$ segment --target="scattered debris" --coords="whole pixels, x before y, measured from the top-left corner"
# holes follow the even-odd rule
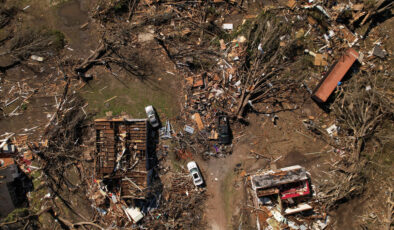
[[[233,24],[231,23],[224,23],[222,26],[223,29],[228,30],[233,30]]]
[[[166,125],[160,129],[160,138],[163,139],[171,139],[172,137],[173,132],[172,127],[169,121],[166,121]]]
[[[187,133],[192,134],[194,133],[194,128],[190,126],[187,125],[186,124],[184,129]]]
[[[332,125],[326,129],[327,133],[331,136],[337,136],[338,132],[338,127],[334,124]]]
[[[143,217],[143,213],[137,208],[128,208],[124,210],[128,217],[130,217],[133,221],[134,223],[138,223]]]
[[[14,133],[6,133],[0,136],[7,136],[1,141],[0,150],[0,187],[2,199],[2,204],[0,207],[0,216],[6,216],[16,208],[26,199],[26,193],[30,190],[32,185],[29,182],[28,174],[37,169],[37,168],[31,165],[33,158],[31,151],[28,149],[25,136],[14,137]]]
[[[255,174],[248,176],[250,182],[252,198],[257,217],[257,228],[270,226],[273,228],[287,225],[294,229],[299,229],[300,227],[297,223],[303,223],[308,225],[312,225],[313,221],[308,218],[309,214],[293,216],[291,215],[298,213],[306,213],[311,211],[315,205],[310,195],[312,193],[309,174],[304,168],[298,165],[296,165],[280,169],[258,172]],[[313,211],[316,212],[321,208],[317,208]],[[314,213],[317,216],[322,215]]]
[[[199,130],[203,130],[204,129],[204,125],[203,124],[199,113],[195,113],[193,116]]]
[[[387,54],[386,51],[382,50],[379,46],[375,46],[373,49],[372,53],[373,55],[383,59],[384,58],[385,58]]]
[[[30,58],[33,60],[41,62],[44,61],[44,58],[36,55],[32,55]]]
[[[48,76],[50,87],[45,92],[53,91],[54,109],[47,112],[49,120],[47,125],[36,124],[23,129],[23,134],[35,131],[44,126],[45,135],[40,135],[41,141],[27,144],[27,136],[5,133],[0,144],[0,184],[2,188],[7,183],[40,168],[31,164],[39,156],[47,182],[53,187],[42,197],[50,206],[59,195],[56,186],[75,191],[80,186],[68,182],[64,177],[65,165],[75,165],[88,188],[88,196],[98,217],[95,221],[72,222],[58,214],[60,210],[52,210],[57,220],[70,228],[89,225],[104,229],[95,223],[99,221],[107,228],[176,229],[204,228],[202,202],[207,198],[203,188],[196,189],[192,183],[203,184],[202,176],[196,164],[187,167],[193,176],[193,181],[182,165],[178,172],[171,171],[164,159],[170,152],[175,158],[187,161],[199,154],[205,159],[211,156],[223,157],[232,152],[231,128],[248,124],[246,113],[265,114],[277,130],[282,120],[274,109],[280,107],[280,111],[297,109],[291,97],[306,91],[320,104],[327,103],[335,112],[336,120],[320,122],[326,114],[310,116],[307,112],[302,123],[311,133],[296,132],[310,139],[331,137],[324,139],[331,148],[304,154],[305,156],[329,152],[341,160],[332,165],[339,169],[327,172],[334,179],[321,184],[317,196],[312,189],[311,179],[305,168],[298,166],[247,174],[254,205],[250,206],[257,217],[257,228],[325,229],[331,222],[325,211],[359,191],[360,169],[364,163],[360,159],[360,153],[367,138],[371,137],[382,118],[393,114],[385,108],[392,108],[392,103],[384,100],[375,91],[379,90],[374,81],[365,81],[355,86],[344,80],[356,59],[360,62],[361,76],[390,75],[383,64],[390,52],[385,51],[382,44],[387,38],[379,38],[370,48],[364,40],[384,11],[391,10],[393,2],[379,1],[372,5],[365,3],[339,3],[289,0],[285,7],[264,7],[264,14],[243,15],[243,23],[223,23],[225,17],[248,8],[242,1],[184,2],[132,1],[99,1],[91,13],[95,19],[79,26],[80,33],[93,28],[96,22],[106,31],[97,47],[86,60],[66,57],[50,68],[56,69],[59,74]],[[112,118],[112,113],[107,114],[108,118],[94,120],[95,151],[90,151],[80,135],[82,121],[89,116],[88,112],[69,95],[83,85],[76,79],[91,80],[99,74],[87,72],[97,64],[118,78],[113,65],[142,78],[146,76],[138,55],[124,55],[122,51],[141,46],[142,42],[167,55],[177,70],[165,71],[171,75],[181,75],[184,79],[184,106],[176,122],[172,119],[157,131],[161,124],[153,106],[145,107],[148,119]],[[36,72],[47,74],[43,65],[52,61],[52,52],[48,47],[64,40],[59,34],[39,35],[33,39],[16,38],[7,43],[13,33],[5,33],[3,40],[11,49],[1,55],[1,69],[3,73],[15,65],[26,64]],[[21,115],[27,107],[29,100],[38,90],[25,79],[9,81],[1,78],[1,111],[5,118]],[[268,157],[260,151],[249,150],[257,157],[274,163],[283,157]],[[94,163],[94,174],[84,175],[82,160]],[[5,26],[14,16],[4,10],[1,19],[1,26]],[[363,35],[356,34],[365,23],[369,24]],[[361,91],[359,96],[349,95],[351,89]],[[157,174],[168,176],[162,185]],[[77,47],[64,46],[76,55]],[[237,133],[234,143],[247,134]],[[2,211],[11,206],[8,197]],[[104,105],[118,97],[111,95]],[[338,93],[329,100],[335,88]],[[336,178],[334,171],[343,173]],[[65,81],[51,81],[56,77]],[[159,136],[166,144],[159,144]],[[332,59],[337,61],[327,68]],[[63,98],[59,96],[64,87]],[[121,13],[128,10],[127,15]]]

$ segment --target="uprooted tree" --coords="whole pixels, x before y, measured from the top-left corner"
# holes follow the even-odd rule
[[[269,12],[260,16],[252,25],[248,35],[248,43],[246,48],[249,53],[242,68],[238,74],[241,76],[243,87],[241,96],[239,100],[238,107],[235,116],[241,118],[250,103],[262,102],[274,96],[278,99],[286,92],[298,86],[299,77],[288,78],[283,74],[286,67],[296,62],[293,59],[297,52],[297,50],[301,50],[302,46],[299,40],[295,39],[290,40],[286,45],[280,45],[279,37],[288,35],[291,30],[291,25],[286,22],[284,18],[274,16],[274,12]]]
[[[388,92],[387,87],[390,80],[382,74],[368,72],[355,77],[339,91],[336,102],[332,105],[337,118],[344,129],[348,131],[347,135],[352,136],[353,141],[352,148],[354,149],[352,157],[357,162],[360,158],[360,154],[365,143],[375,132],[384,119],[393,119],[393,96]]]
[[[339,139],[345,146],[349,153],[333,164],[331,171],[328,175],[331,179],[318,186],[320,200],[324,202],[327,208],[331,208],[348,199],[360,194],[364,191],[367,179],[364,170],[370,162],[362,155],[367,155],[371,153],[365,151],[366,144],[381,127],[384,120],[393,120],[394,116],[393,103],[393,96],[389,88],[391,79],[382,73],[361,73],[357,76],[354,76],[344,87],[340,89],[336,99],[332,106],[341,128],[343,136]]]

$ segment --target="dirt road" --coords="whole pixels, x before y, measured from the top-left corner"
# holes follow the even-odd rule
[[[234,153],[234,154],[224,159],[213,159],[207,162],[198,162],[204,170],[204,174],[206,182],[209,195],[209,199],[206,206],[206,215],[208,222],[212,229],[216,230],[223,229],[227,229],[231,225],[232,205],[231,205],[235,194],[231,187],[233,182],[234,176],[232,170],[235,166],[240,160],[240,154]]]
[[[317,154],[313,155],[308,155],[304,153],[318,152],[325,148],[325,143],[319,140],[312,140],[306,135],[302,135],[293,131],[302,126],[302,117],[306,116],[303,109],[291,112],[282,112],[278,113],[280,120],[276,127],[267,116],[252,115],[249,117],[250,121],[249,126],[243,127],[234,126],[233,154],[229,155],[224,158],[212,158],[208,161],[204,161],[200,159],[196,159],[202,169],[204,177],[206,181],[209,198],[206,205],[206,218],[210,228],[216,230],[238,228],[234,223],[240,224],[242,218],[244,223],[249,217],[242,217],[241,212],[246,209],[245,200],[247,197],[245,193],[245,178],[242,174],[253,172],[259,169],[266,169],[270,168],[270,163],[279,168],[297,164],[301,165],[307,168],[313,175],[317,175],[318,168],[323,166],[314,163],[319,162],[326,156]],[[314,107],[306,110],[309,115],[316,115]],[[267,158],[258,157],[258,155],[251,153],[251,149]]]

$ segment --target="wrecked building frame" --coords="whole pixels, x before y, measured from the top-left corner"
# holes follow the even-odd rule
[[[260,208],[260,204],[264,205],[277,203],[276,208],[285,215],[290,215],[299,212],[310,210],[313,208],[304,202],[308,200],[311,193],[311,188],[310,179],[306,170],[302,166],[296,165],[276,170],[272,170],[255,174],[250,177],[251,186],[253,191],[253,201],[256,208]]]
[[[150,127],[146,119],[134,119],[115,118],[111,119],[95,119],[96,139],[96,147],[97,155],[95,164],[96,174],[96,178],[103,180],[111,190],[114,190],[120,194],[120,198],[139,199],[146,199],[149,194],[149,189],[154,178],[154,167],[157,160],[155,156],[155,143],[152,137]]]

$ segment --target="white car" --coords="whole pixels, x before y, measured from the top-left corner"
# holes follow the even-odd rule
[[[196,163],[197,162],[192,161],[187,164],[187,167],[193,179],[195,186],[199,186],[203,184],[204,183],[200,172]]]
[[[145,109],[148,119],[149,122],[153,128],[157,128],[159,126],[159,122],[157,118],[155,110],[152,105],[148,105],[150,106],[146,106]]]

